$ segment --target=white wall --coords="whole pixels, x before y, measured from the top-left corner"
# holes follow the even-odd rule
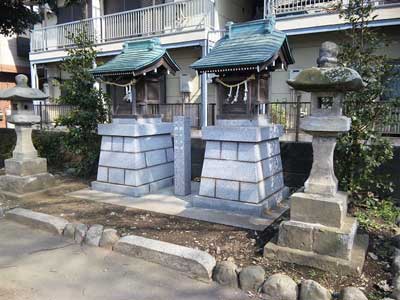
[[[17,38],[14,34],[14,36],[6,36],[0,35],[0,65],[1,65],[5,67],[7,66],[12,67],[16,66],[25,67],[29,67],[29,60],[26,58],[22,58],[17,56]]]
[[[321,33],[315,34],[310,34],[298,36],[289,36],[289,43],[295,60],[295,64],[289,66],[289,70],[294,69],[302,69],[312,67],[317,65],[316,60],[318,58],[320,45],[325,41],[331,41],[340,44],[343,39],[346,38],[343,32],[336,31],[336,32]],[[276,71],[271,74],[270,102],[281,101],[291,101],[292,97],[292,92],[290,88],[286,83],[286,80],[289,79],[289,71]],[[393,41],[389,47],[384,48],[379,52],[385,54],[394,59],[400,59],[400,26],[396,27],[387,27],[382,30],[389,39]],[[306,93],[302,93],[302,101],[309,101],[309,95]]]
[[[190,64],[197,60],[201,57],[201,47],[190,47],[186,48],[174,49],[167,50],[171,56],[181,68],[181,71],[177,72],[175,76],[173,75],[167,75],[166,87],[166,91],[167,103],[182,103],[182,96],[180,92],[180,74],[188,74],[191,78],[192,92],[190,96],[190,102],[200,102],[200,95],[201,91],[200,86],[200,82],[199,78],[196,73],[193,69],[189,68]]]
[[[216,29],[224,29],[226,22],[230,21],[237,22],[243,22],[247,21],[252,20],[255,12],[255,2],[252,0],[215,0],[216,18]]]

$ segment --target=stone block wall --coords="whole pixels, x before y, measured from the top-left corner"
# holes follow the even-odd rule
[[[101,150],[97,178],[97,182],[93,183],[96,190],[100,185],[102,190],[107,189],[105,184],[110,184],[109,189],[110,192],[117,192],[134,196],[139,196],[173,184],[174,168],[174,156],[173,151],[172,138],[170,134],[161,135],[134,137],[104,136],[102,138]]]
[[[254,143],[222,141],[207,141],[199,195],[212,198],[258,204],[276,193],[280,192],[284,186],[279,141],[277,138],[271,140]],[[274,206],[281,197],[272,197],[273,201],[268,202],[269,207]]]

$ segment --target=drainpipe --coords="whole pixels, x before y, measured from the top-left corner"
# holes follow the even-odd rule
[[[206,127],[208,124],[208,88],[207,75],[208,74],[204,73],[201,76],[201,93],[202,113],[202,127]],[[206,56],[208,52],[208,48],[207,50],[208,45],[207,41],[204,41],[204,43],[202,47],[202,57]]]
[[[30,65],[31,84],[31,87],[34,88],[38,88],[37,73],[37,65],[32,63]]]

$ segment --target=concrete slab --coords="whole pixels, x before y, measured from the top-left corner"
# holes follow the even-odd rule
[[[132,197],[123,195],[108,193],[86,189],[81,190],[67,194],[68,196],[105,203],[160,213],[164,214],[177,216],[231,226],[261,231],[268,227],[288,209],[288,203],[284,200],[279,207],[269,211],[268,215],[264,218],[225,212],[218,210],[200,208],[191,206],[193,197],[198,194],[199,188],[199,183],[192,182],[192,194],[187,196],[175,196],[173,187],[165,188],[154,193],[139,197]]]
[[[80,246],[60,236],[37,230],[2,219],[0,223],[0,241],[6,241],[0,243],[0,300],[20,300],[24,299],[35,300],[51,299],[64,300],[124,300],[129,299],[152,300],[156,299],[171,300],[206,300],[210,299],[221,300],[239,300],[250,299],[240,290],[227,289],[212,283],[205,283],[190,278],[179,272],[151,263],[99,248]]]

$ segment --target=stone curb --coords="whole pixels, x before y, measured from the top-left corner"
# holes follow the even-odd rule
[[[21,208],[17,208],[7,211],[5,217],[10,220],[26,225],[31,226],[32,228],[44,230],[53,233],[61,235],[63,232],[65,227],[68,223],[68,221],[62,218],[40,213],[25,209]]]
[[[113,250],[120,253],[153,262],[188,274],[194,277],[210,280],[211,279],[213,270],[216,264],[215,258],[206,252],[190,248],[169,243],[131,235],[122,238],[115,244]]]
[[[114,251],[129,256],[138,258],[159,264],[164,266],[187,274],[192,277],[209,281],[213,278],[218,283],[227,286],[238,287],[238,282],[242,289],[246,289],[243,280],[245,279],[239,275],[246,269],[250,275],[246,280],[250,280],[247,285],[252,287],[252,292],[267,292],[266,287],[268,279],[264,278],[265,273],[254,276],[257,266],[240,269],[232,262],[232,269],[228,277],[225,269],[222,277],[217,274],[221,268],[216,268],[216,262],[215,258],[206,252],[182,246],[138,236],[131,235],[120,238],[111,249]],[[60,235],[64,235],[64,230],[70,223],[65,219],[21,208],[16,208],[5,212],[5,218],[19,223]],[[273,287],[278,298],[281,296],[291,300],[309,300],[300,295],[299,291],[303,285],[303,282],[297,286],[293,281],[292,291],[292,295],[288,298],[286,288],[280,287]],[[395,275],[400,276],[399,270],[395,266],[396,257],[400,261],[400,249],[396,252],[393,265],[396,270]],[[400,300],[400,297],[394,293],[393,299]],[[76,227],[83,224],[75,224],[74,233],[74,237],[76,234]],[[325,291],[324,287],[318,287],[319,290]],[[249,272],[249,268],[254,268],[253,272]],[[347,297],[344,298],[340,297],[340,300],[347,300]],[[252,281],[258,281],[254,285]],[[359,295],[365,296],[359,291]],[[108,244],[110,250],[112,245]],[[268,295],[262,294],[268,298]]]
[[[211,279],[216,262],[215,258],[206,252],[186,247],[151,239],[131,235],[119,239],[114,246],[112,250],[117,252],[123,254],[159,264],[185,273],[192,277],[209,280]],[[21,208],[16,208],[6,212],[6,218],[19,223],[60,235],[64,235],[64,230],[70,223],[65,219]],[[77,225],[85,225],[83,224],[75,224],[74,229],[68,228],[68,234],[76,236]],[[101,226],[102,225],[94,225],[90,227]],[[69,239],[73,236],[65,236]]]
[[[302,279],[301,282],[296,282],[290,277],[282,273],[276,273],[265,279],[265,271],[261,266],[253,265],[239,269],[233,261],[219,261],[213,271],[213,280],[223,286],[235,288],[239,287],[244,291],[259,295],[260,299],[271,300],[341,300],[369,300],[359,288],[353,287],[344,288],[338,293],[332,292],[315,281]],[[394,300],[394,299],[385,298],[384,300]]]

